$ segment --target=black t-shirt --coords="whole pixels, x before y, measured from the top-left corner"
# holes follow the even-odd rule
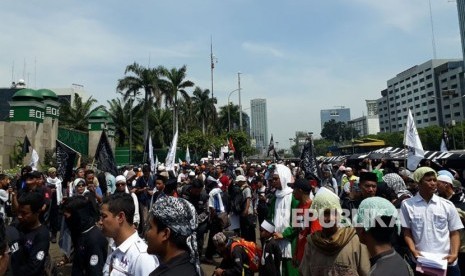
[[[20,236],[18,244],[18,250],[17,250],[11,254],[11,266],[14,275],[26,275],[30,276],[37,275],[43,275],[45,262],[49,254],[49,247],[50,243],[49,232],[45,225],[42,225],[37,228],[30,231],[22,231],[18,229]]]
[[[81,233],[77,240],[77,244],[75,246],[75,256],[73,260],[72,274],[73,276],[84,275],[103,275],[103,269],[106,259],[108,245],[108,241],[99,229],[95,225],[91,229],[84,233]]]

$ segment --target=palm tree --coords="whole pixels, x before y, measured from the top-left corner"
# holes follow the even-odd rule
[[[193,125],[195,125],[195,119],[193,116],[193,109],[192,102],[191,100],[187,101],[183,100],[179,100],[178,103],[178,115],[179,125],[180,129],[184,129],[185,133],[188,133],[190,128],[191,130]]]
[[[141,93],[142,89],[144,93],[144,100],[142,101],[144,113],[143,115],[144,127],[144,139],[147,138],[149,125],[148,120],[150,110],[155,102],[156,106],[161,106],[162,93],[160,89],[160,85],[161,67],[155,68],[146,68],[134,62],[133,64],[127,66],[125,70],[125,77],[118,80],[117,90],[123,94],[125,100],[131,97],[135,97]],[[132,75],[127,75],[129,73]]]
[[[161,148],[165,146],[170,144],[172,137],[172,126],[170,122],[172,121],[171,114],[168,109],[157,108],[153,110],[150,114],[150,124],[153,130],[153,141],[154,147],[158,147]]]
[[[193,82],[188,80],[185,80],[186,76],[187,67],[185,65],[178,69],[176,67],[169,70],[166,68],[161,68],[161,74],[167,79],[162,81],[165,99],[165,106],[173,106],[173,127],[175,132],[178,128],[178,116],[177,112],[178,106],[178,91],[181,95],[186,101],[189,101],[189,97],[185,89],[186,88],[195,86]]]
[[[210,91],[207,89],[203,90],[199,87],[196,87],[193,93],[192,99],[194,110],[194,114],[199,118],[202,123],[202,132],[205,136],[206,128],[206,124],[208,121],[212,122],[212,126],[216,118],[217,114],[215,106],[216,102],[216,98],[209,97]]]
[[[131,124],[132,122],[133,132],[134,132],[133,136],[143,138],[142,133],[143,127],[141,123],[142,112],[142,104],[139,104],[132,108],[132,101],[125,101],[119,98],[110,100],[108,101],[109,107],[109,113],[111,117],[115,124],[115,135],[118,146],[123,146],[129,144],[127,141],[129,138]]]
[[[239,105],[235,105],[229,102],[229,105],[221,106],[218,117],[218,121],[217,125],[220,133],[225,130],[231,131],[237,129],[238,129],[240,118],[239,114],[240,110]],[[249,116],[243,110],[242,115],[242,119],[244,130],[248,129],[249,123]]]
[[[75,93],[74,98],[72,104],[68,102],[60,106],[60,115],[59,122],[62,126],[73,129],[84,131],[88,131],[88,119],[90,114],[97,109],[103,108],[105,107],[101,105],[97,107],[93,108],[91,107],[98,101],[90,97],[84,102],[82,98],[79,94]]]

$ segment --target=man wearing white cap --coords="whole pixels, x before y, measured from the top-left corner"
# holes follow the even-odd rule
[[[116,189],[114,193],[125,193],[130,194],[134,202],[135,207],[135,211],[133,220],[133,224],[137,230],[137,228],[140,222],[139,203],[136,195],[135,194],[130,192],[127,187],[127,178],[122,175],[120,175],[116,177]]]
[[[275,230],[275,226],[265,219],[260,226],[260,237],[266,241],[263,245],[262,255],[260,260],[259,271],[259,276],[277,276],[281,275],[281,263],[282,257],[281,250],[275,239],[273,237]]]

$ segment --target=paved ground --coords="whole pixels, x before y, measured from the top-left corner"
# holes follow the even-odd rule
[[[51,243],[50,249],[50,253],[52,258],[55,262],[56,263],[60,261],[62,256],[62,254],[59,248],[57,243]],[[216,265],[201,264],[201,266],[204,272],[205,272],[205,276],[210,276],[212,275],[215,268],[221,262],[221,258],[215,258]],[[71,264],[68,264],[64,266],[57,269],[58,271],[58,275],[71,275]],[[204,243],[207,244],[207,241]]]

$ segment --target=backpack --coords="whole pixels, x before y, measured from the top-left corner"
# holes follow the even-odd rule
[[[249,264],[244,264],[244,268],[245,267],[249,269],[253,272],[258,272],[260,260],[262,255],[262,250],[253,242],[247,241],[241,238],[235,238],[232,243],[231,246],[231,253],[236,246],[241,246],[244,250],[248,256]]]
[[[244,210],[245,206],[245,199],[242,192],[249,185],[245,185],[241,187],[240,187],[235,184],[230,186],[229,196],[231,200],[230,203],[230,209],[233,213],[237,214],[241,214]]]

